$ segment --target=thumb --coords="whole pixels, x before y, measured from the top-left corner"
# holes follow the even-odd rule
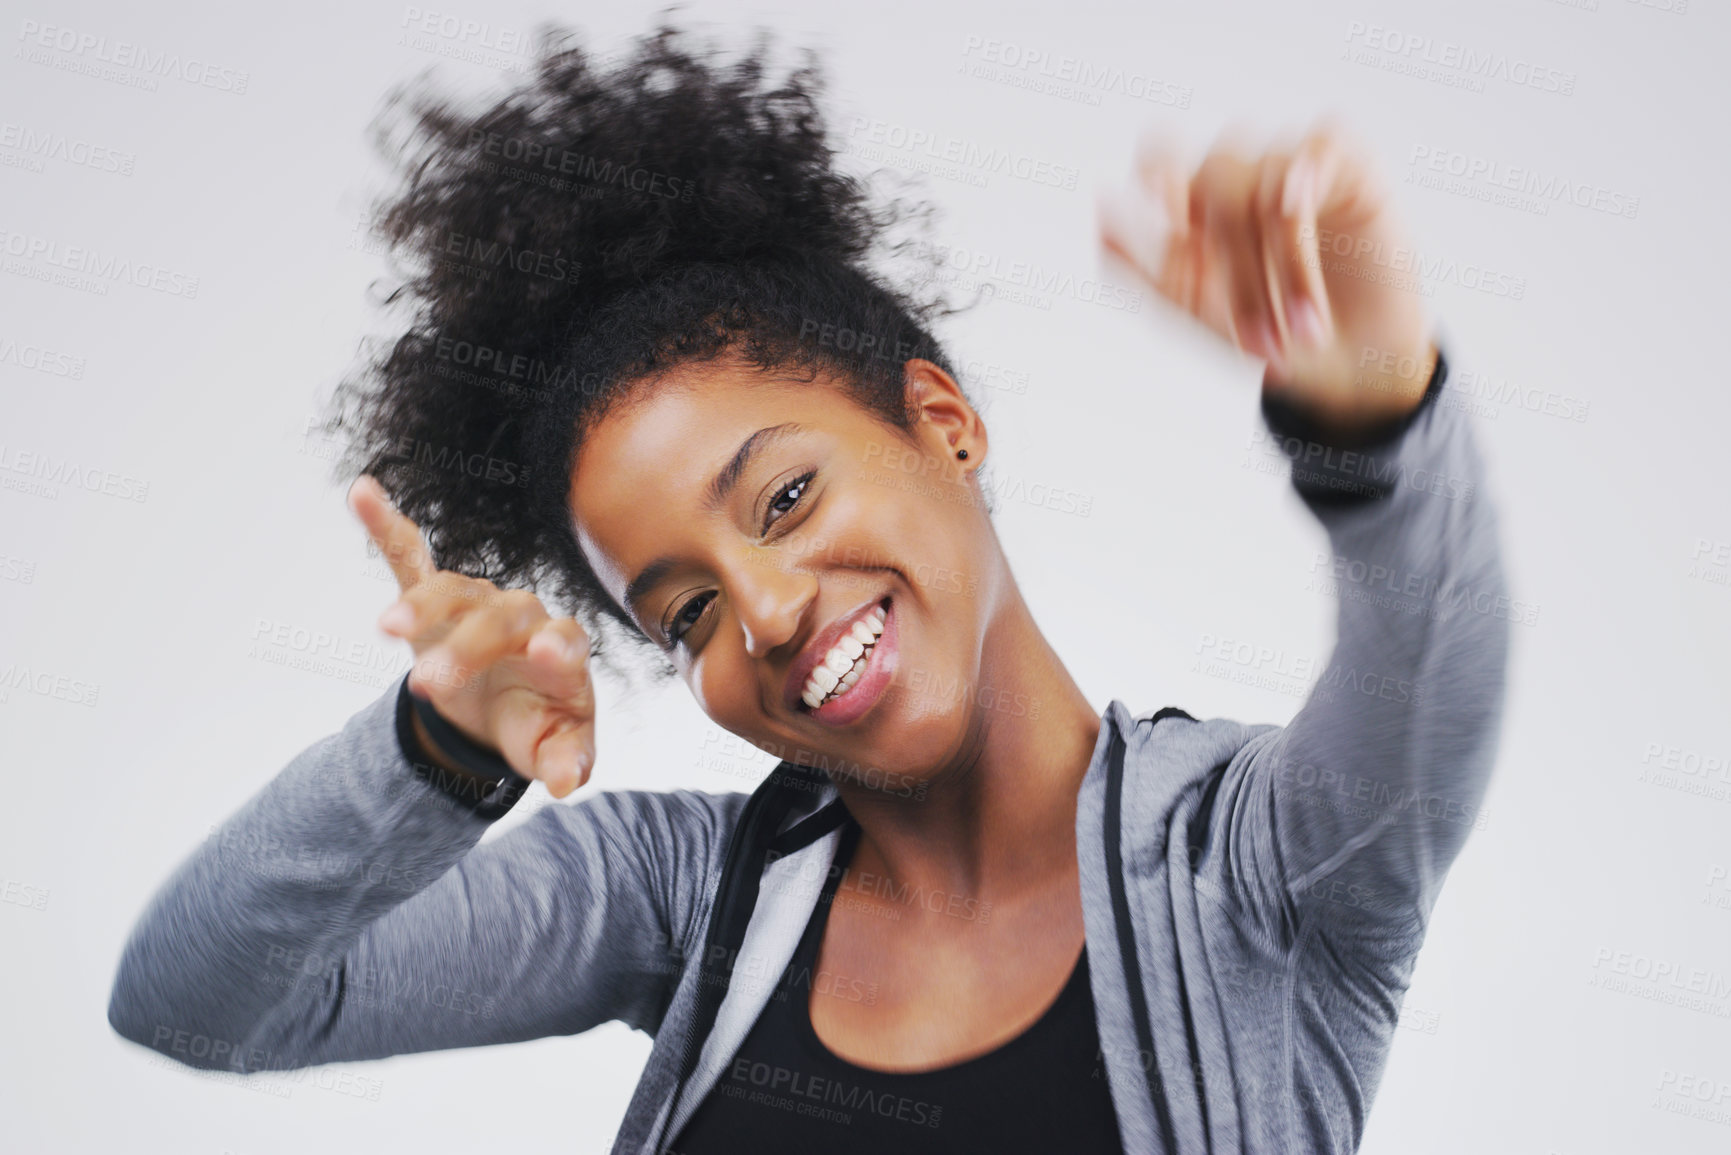
[[[593,724],[581,725],[574,723],[562,726],[538,745],[534,757],[535,777],[543,781],[554,798],[564,798],[587,782],[595,760]]]

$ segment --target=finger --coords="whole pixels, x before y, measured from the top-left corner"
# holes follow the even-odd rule
[[[1139,157],[1139,171],[1145,186],[1156,192],[1173,217],[1178,231],[1169,268],[1170,298],[1192,315],[1199,315],[1202,308],[1202,276],[1205,262],[1204,239],[1198,205],[1192,193],[1197,167],[1174,139],[1145,139]]]
[[[450,571],[436,571],[405,592],[381,615],[378,623],[381,629],[408,642],[417,654],[421,654],[443,639],[459,618],[479,607],[498,604],[502,594],[492,583]]]
[[[1229,254],[1225,252],[1217,227],[1212,228],[1204,215],[1197,228],[1197,251],[1194,284],[1190,290],[1191,312],[1212,330],[1238,348],[1242,348],[1233,316]]]
[[[584,785],[589,779],[595,760],[594,726],[592,721],[586,724],[571,723],[559,727],[537,747],[535,754],[535,772],[555,798],[562,798]]]
[[[1170,219],[1159,204],[1143,193],[1135,190],[1114,190],[1099,194],[1097,201],[1101,243],[1108,253],[1125,262],[1141,278],[1168,297],[1177,296],[1170,286],[1176,283],[1173,236]]]
[[[1138,142],[1135,157],[1135,168],[1139,183],[1159,199],[1180,231],[1188,231],[1188,189],[1194,166],[1189,160],[1181,137],[1171,129],[1146,132]]]
[[[590,644],[588,635],[574,619],[563,618],[547,620],[532,634],[525,646],[528,663],[525,676],[532,689],[580,714],[593,713],[594,703],[589,664]]]
[[[582,717],[551,708],[545,700],[528,693],[504,695],[498,702],[499,714],[493,731],[498,735],[500,754],[523,776],[542,781],[554,797],[563,798],[586,782],[595,760],[594,716]]]
[[[449,676],[457,682],[467,682],[470,675],[481,672],[507,656],[521,651],[532,634],[549,615],[535,594],[525,590],[504,590],[491,599],[491,604],[478,606],[459,616],[447,635],[422,653],[421,660],[439,677]]]
[[[1102,195],[1099,204],[1102,242],[1108,251],[1128,264],[1160,293],[1187,311],[1193,310],[1197,250],[1190,218],[1189,191],[1190,169],[1177,138],[1169,133],[1145,137],[1137,154],[1135,180],[1131,189]]]
[[[1289,266],[1290,279],[1286,304],[1287,322],[1297,341],[1321,347],[1332,338],[1333,320],[1324,273],[1320,220],[1325,180],[1332,182],[1338,171],[1338,155],[1329,139],[1312,132],[1299,147],[1282,179],[1279,212],[1282,232],[1295,259]]]
[[[1314,168],[1315,211],[1321,216],[1349,228],[1374,217],[1382,211],[1387,199],[1387,188],[1357,142],[1336,119],[1329,117],[1320,122],[1301,141],[1294,159],[1307,159]]]
[[[1315,309],[1323,343],[1333,340],[1334,323],[1323,264],[1326,242],[1339,233],[1350,247],[1357,244],[1356,230],[1382,213],[1388,193],[1375,171],[1342,126],[1330,116],[1306,134],[1295,152],[1294,163],[1283,186],[1282,211],[1296,217],[1301,256],[1302,294],[1292,304],[1307,303]]]
[[[1252,213],[1257,224],[1264,290],[1277,340],[1281,364],[1270,363],[1277,377],[1285,377],[1295,339],[1289,316],[1293,272],[1291,267],[1297,260],[1296,238],[1291,235],[1287,226],[1290,222],[1279,213],[1284,174],[1291,166],[1290,152],[1270,149],[1259,161]]]
[[[1293,153],[1268,157],[1258,191],[1258,216],[1261,222],[1271,299],[1286,351],[1322,348],[1331,332],[1318,301],[1327,304],[1313,205],[1315,196],[1307,183],[1314,174],[1310,161],[1300,161]]]
[[[419,528],[413,521],[395,509],[380,483],[370,475],[362,474],[348,490],[348,502],[389,564],[402,590],[406,591],[437,571]]]
[[[1136,158],[1132,188],[1103,195],[1100,204],[1103,242],[1164,293],[1168,290],[1161,282],[1171,275],[1170,260],[1189,233],[1188,173],[1178,140],[1171,133],[1145,136]]]
[[[1256,178],[1255,165],[1220,146],[1205,159],[1192,186],[1192,200],[1199,206],[1207,265],[1202,272],[1202,302],[1205,320],[1247,353],[1271,358],[1279,354],[1265,286],[1258,227],[1251,210]]]

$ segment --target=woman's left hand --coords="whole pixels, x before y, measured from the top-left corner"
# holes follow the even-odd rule
[[[1423,395],[1437,355],[1416,276],[1417,254],[1391,210],[1386,186],[1359,150],[1337,126],[1324,122],[1294,147],[1272,147],[1259,156],[1246,156],[1221,140],[1193,171],[1170,140],[1146,144],[1138,157],[1138,179],[1132,191],[1100,199],[1102,240],[1108,251],[1128,262],[1154,289],[1244,351],[1267,360],[1263,391],[1286,396],[1329,429],[1345,436],[1411,411]]]

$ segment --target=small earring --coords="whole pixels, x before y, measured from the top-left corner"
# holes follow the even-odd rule
[[[965,449],[961,449],[957,451],[957,458],[965,460],[968,456],[968,451]]]

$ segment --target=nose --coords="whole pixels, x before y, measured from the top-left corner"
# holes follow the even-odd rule
[[[747,654],[754,658],[762,658],[793,638],[817,591],[817,575],[801,570],[788,570],[784,559],[771,550],[751,549],[750,556],[744,558],[731,582],[731,595],[744,637]]]

